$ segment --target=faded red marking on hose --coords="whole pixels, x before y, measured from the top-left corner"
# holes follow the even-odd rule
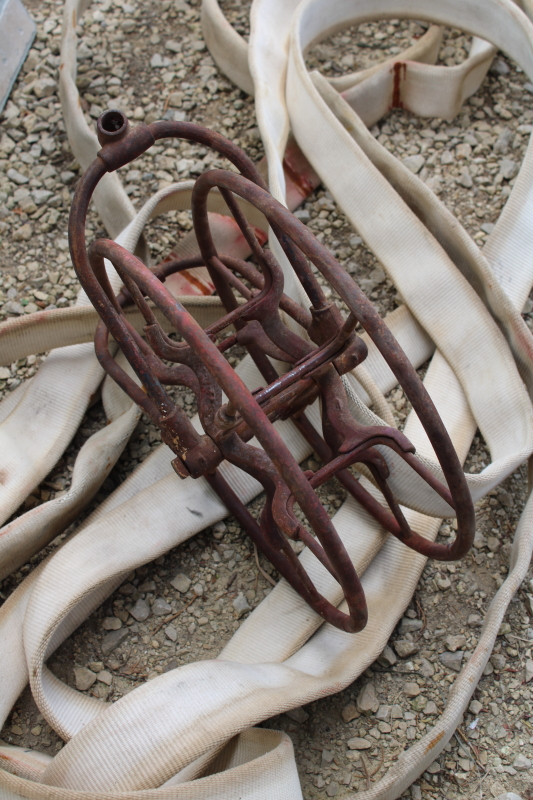
[[[287,151],[283,160],[283,168],[286,176],[302,196],[302,198],[305,198],[313,192],[317,184],[314,183],[311,176],[294,168],[294,167],[290,160],[290,155]]]
[[[181,278],[182,277],[198,290],[200,294],[205,295],[211,295],[214,290],[214,286],[208,286],[194,276],[191,271],[187,270],[183,270],[180,274]]]
[[[426,747],[425,750],[426,753],[430,752],[441,740],[444,736],[446,731],[442,731],[433,738],[431,740]]]
[[[196,277],[194,273],[200,270],[205,270],[205,267],[198,267],[191,270],[181,270],[175,277],[175,279],[179,279],[183,278],[190,286],[192,288],[196,289],[199,295],[204,296],[211,296],[214,292],[215,287],[210,281],[206,281]],[[163,263],[176,259],[179,260],[179,256],[174,252],[172,252],[163,259]],[[192,292],[190,296],[196,296],[196,292]],[[183,287],[184,292],[187,287]]]
[[[401,98],[401,81],[406,79],[406,74],[407,66],[406,62],[395,62],[391,70],[393,74],[393,90],[392,95],[391,108],[404,108]]]
[[[223,217],[227,221],[227,225],[234,228],[236,233],[235,242],[247,242],[236,221],[231,217]],[[250,223],[250,225],[260,245],[263,246],[266,242],[268,238],[268,234],[260,228]],[[226,253],[224,246],[222,244],[219,252],[223,255],[231,255],[229,249]]]
[[[267,234],[264,231],[257,227],[252,225],[253,226],[251,226],[260,245],[263,246],[266,242],[268,238]]]
[[[301,203],[312,191],[318,187],[320,183],[320,179],[292,136],[291,135],[286,147],[283,161],[283,165],[287,184],[286,193],[286,197],[289,209],[293,210],[298,207]]]

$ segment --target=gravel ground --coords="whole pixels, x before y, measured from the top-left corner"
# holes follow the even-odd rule
[[[343,797],[379,778],[401,752],[428,729],[442,709],[458,671],[475,646],[485,610],[507,572],[511,538],[526,496],[527,478],[525,465],[477,505],[477,534],[473,551],[459,564],[428,563],[414,599],[380,659],[345,691],[263,723],[287,731],[293,740],[305,798]],[[251,544],[231,517],[133,573],[51,658],[50,668],[67,683],[103,699],[114,700],[146,680],[188,661],[214,657],[251,609],[270,591],[275,572],[262,558],[257,564]],[[68,210],[79,172],[65,136],[57,90],[62,3],[26,0],[39,32],[0,122],[0,319],[73,304],[79,287],[68,256],[66,234]],[[105,0],[92,5],[82,21],[78,79],[84,111],[94,121],[106,107],[119,107],[134,119],[149,122],[164,116],[207,124],[232,138],[256,160],[263,155],[251,101],[219,74],[202,41],[198,3],[193,0],[156,0],[149,4]],[[453,122],[416,119],[396,110],[372,130],[379,140],[433,188],[480,245],[490,232],[513,185],[532,127],[531,86],[521,71],[499,55],[482,87]],[[404,796],[414,798],[493,798],[514,791],[525,800],[533,800],[533,712],[531,707],[533,582],[528,581],[511,604],[491,658],[463,722],[441,756]],[[385,273],[323,188],[308,200],[300,215],[361,284],[383,314],[401,303]],[[365,66],[403,49],[424,30],[417,24],[388,22],[342,33],[315,47],[307,62],[330,76]],[[218,162],[201,147],[159,145],[120,173],[136,206],[158,189],[179,177],[192,177]],[[63,746],[25,691],[1,735],[5,741],[53,753]],[[75,457],[83,441],[106,422],[99,402],[90,408],[66,454],[17,513],[49,500],[68,487]],[[120,460],[94,501],[99,504],[160,443],[160,435],[143,417]],[[191,225],[188,213],[172,214],[147,231],[154,260],[161,258]],[[37,372],[43,353],[0,369],[0,398]],[[439,59],[450,67],[465,58],[468,41],[456,31],[447,31]],[[228,0],[223,7],[238,31],[247,34],[248,7]],[[484,467],[490,458],[478,433],[466,466],[472,473]],[[0,597],[5,598],[42,557],[42,553],[0,585]],[[332,513],[345,499],[342,490],[333,482],[322,488],[322,498]],[[409,410],[401,389],[389,396],[400,426]],[[193,394],[181,391],[176,397],[189,414],[195,411]],[[105,234],[94,212],[89,219],[90,234]],[[529,300],[524,311],[531,326],[533,303]],[[444,523],[445,536],[454,524]]]

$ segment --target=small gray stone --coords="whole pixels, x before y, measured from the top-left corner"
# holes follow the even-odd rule
[[[193,590],[197,597],[203,596],[205,589],[202,583],[198,583],[193,586]]]
[[[16,146],[15,141],[4,132],[0,138],[0,151],[6,154],[10,154],[14,150]]]
[[[376,267],[370,272],[369,277],[372,282],[376,285],[381,283],[386,280],[386,274],[384,270],[379,267]]]
[[[421,170],[425,163],[425,158],[421,155],[411,155],[403,159],[403,163],[405,167],[413,173],[416,174]]]
[[[439,657],[440,662],[447,668],[460,673],[464,653],[462,651],[448,652],[449,651],[442,653]]]
[[[501,132],[495,144],[493,149],[495,153],[506,154],[513,139],[514,134],[509,128],[505,127]]]
[[[321,758],[321,762],[323,766],[329,764],[333,761],[334,757],[334,753],[330,750],[325,749],[322,751]]]
[[[523,798],[519,795],[514,792],[506,792],[504,793],[499,795],[494,799],[497,800],[523,800]]]
[[[155,592],[157,587],[156,586],[155,581],[151,580],[149,580],[138,586],[138,590],[140,593]]]
[[[509,74],[510,70],[509,66],[501,58],[497,58],[491,66],[490,71],[492,73],[503,76]]]
[[[245,596],[241,593],[239,593],[232,603],[234,609],[238,617],[240,617],[251,610],[251,606],[249,605],[248,601]]]
[[[502,488],[498,494],[497,498],[500,503],[506,507],[511,508],[514,506],[514,501],[513,497],[510,493],[503,489]]]
[[[171,640],[172,642],[176,642],[178,638],[178,633],[175,627],[173,626],[169,626],[165,628],[164,632],[167,638]]]
[[[41,141],[42,148],[47,155],[51,155],[56,148],[56,143],[54,139],[50,138],[46,138]],[[92,106],[92,109],[96,110],[100,107],[96,106]]]
[[[433,666],[429,660],[425,658],[421,658],[420,673],[423,677],[427,678],[431,677],[435,674],[435,670]]]
[[[360,713],[353,702],[351,702],[344,706],[341,712],[341,716],[344,722],[348,723],[360,716]]]
[[[37,206],[41,205],[53,195],[53,192],[43,189],[34,189],[31,194]]]
[[[500,167],[499,171],[503,178],[507,180],[510,180],[515,177],[518,173],[519,169],[519,165],[515,161],[508,159],[503,159],[500,163]]]
[[[144,622],[150,615],[150,608],[147,602],[141,598],[139,598],[134,605],[130,610],[130,614],[139,622]]]
[[[407,682],[403,684],[402,690],[405,695],[409,697],[417,697],[421,692],[420,686],[416,682]]]
[[[299,209],[294,212],[294,216],[299,219],[299,220],[305,224],[306,224],[310,221],[311,217],[310,212],[306,209]]]
[[[76,174],[71,171],[67,170],[60,173],[60,178],[62,182],[66,185],[70,184],[76,178]]]
[[[97,680],[103,683],[108,686],[110,686],[112,682],[113,677],[111,673],[109,671],[105,670],[101,670],[97,675]]]
[[[21,315],[24,314],[24,307],[18,302],[13,300],[5,303],[2,310],[5,312],[17,315]]]
[[[466,646],[466,638],[462,633],[457,635],[451,635],[447,636],[445,640],[447,647],[449,651],[454,652]]]
[[[150,60],[150,64],[152,68],[161,68],[171,66],[172,63],[170,59],[157,53],[152,56]]]
[[[339,783],[336,781],[332,781],[326,788],[326,794],[330,797],[334,797],[338,795],[339,791]]]
[[[386,722],[391,718],[391,706],[387,705],[380,705],[375,715],[378,720]]]
[[[310,715],[305,711],[305,709],[301,707],[296,707],[298,708],[291,709],[285,712],[288,717],[297,723],[301,724],[307,721]]]
[[[19,185],[25,184],[29,182],[29,178],[19,172],[18,170],[12,168],[7,170],[7,177],[14,182]]]
[[[413,642],[406,640],[397,640],[393,645],[395,650],[397,654],[400,658],[406,658],[413,655],[417,653],[419,649],[418,645]]]
[[[501,672],[505,668],[506,662],[506,657],[502,654],[494,654],[490,657],[490,661],[494,668],[497,672]]]
[[[75,668],[74,673],[76,688],[80,691],[87,691],[95,682],[97,677],[95,673],[90,670],[86,668]]]
[[[484,223],[479,227],[481,227],[481,231],[489,235],[494,231],[495,225],[494,223]]]
[[[468,189],[473,187],[473,181],[469,170],[467,167],[463,167],[460,175],[457,180],[459,184]]]
[[[438,714],[438,709],[434,701],[429,701],[424,708],[424,712],[425,714],[430,716],[434,716]]]
[[[420,694],[413,701],[411,705],[412,709],[416,712],[420,712],[424,710],[427,704],[427,698]]]
[[[22,186],[15,190],[13,195],[15,202],[19,203],[30,195],[29,188]]]
[[[220,540],[224,535],[227,530],[227,526],[223,521],[219,521],[212,527],[213,535],[215,539]]]
[[[102,653],[105,655],[109,654],[127,638],[129,634],[128,628],[122,628],[119,630],[113,631],[106,635],[103,640],[101,646]]]
[[[457,145],[456,150],[456,154],[457,158],[462,159],[466,159],[470,157],[472,152],[472,146],[467,142]]]
[[[42,98],[51,96],[55,91],[57,87],[57,82],[50,78],[42,78],[34,82],[33,89],[35,96],[40,99]]]
[[[102,628],[109,631],[114,630],[119,630],[122,626],[122,621],[116,617],[105,617],[102,621]]]
[[[32,227],[30,223],[26,223],[14,231],[13,236],[14,241],[26,241],[30,239],[33,233]]]
[[[423,626],[422,620],[416,619],[412,619],[405,617],[401,621],[399,629],[399,633],[402,635],[406,633],[412,633],[420,630]]]
[[[483,705],[477,700],[473,700],[469,705],[469,712],[476,716],[482,711],[483,707]]]
[[[525,665],[525,681],[526,683],[530,681],[533,677],[533,660],[529,659],[527,659]]]
[[[179,42],[173,40],[169,40],[165,42],[165,48],[170,51],[176,53],[177,53],[181,52],[182,48],[182,44]]]
[[[363,714],[369,715],[377,711],[379,707],[379,702],[376,693],[375,685],[371,682],[367,682],[363,687],[359,693],[356,703],[358,711]]]
[[[169,583],[178,591],[183,594],[187,592],[191,585],[191,581],[186,575],[182,573],[178,573]]]
[[[358,737],[354,737],[347,741],[347,745],[350,750],[363,750],[370,749],[373,745],[366,739]]]
[[[377,660],[380,665],[386,667],[393,666],[397,661],[397,656],[389,645],[386,645],[380,656],[379,656]]]
[[[172,612],[172,608],[164,599],[160,598],[156,598],[152,605],[152,613],[157,616],[164,616]]]
[[[393,719],[403,719],[403,711],[402,707],[398,704],[394,704],[391,708],[390,714],[390,718]]]
[[[513,763],[513,767],[518,771],[523,771],[531,769],[532,764],[531,760],[521,753],[519,753],[516,757]]]

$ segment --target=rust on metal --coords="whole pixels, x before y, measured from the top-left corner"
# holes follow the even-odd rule
[[[390,533],[418,553],[441,560],[454,560],[466,554],[474,538],[474,509],[461,466],[447,432],[416,371],[364,293],[308,228],[272,197],[252,161],[224,136],[192,123],[163,121],[131,128],[120,111],[108,111],[96,123],[102,149],[77,186],[69,221],[69,239],[73,262],[83,288],[101,317],[95,337],[96,354],[103,367],[161,430],[163,440],[174,454],[173,466],[179,477],[205,478],[265,556],[318,614],[331,624],[350,633],[360,631],[368,621],[365,595],[351,559],[315,490],[334,477]],[[90,199],[102,176],[138,157],[156,141],[168,137],[196,141],[226,157],[239,172],[213,169],[198,177],[192,193],[192,219],[200,252],[197,257],[180,260],[171,257],[152,270],[118,244],[102,238],[85,247],[85,222]],[[368,350],[356,330],[361,325],[382,353],[420,419],[442,467],[446,485],[415,457],[412,445],[400,430],[382,425],[363,426],[352,416],[342,376],[364,361]],[[385,448],[412,469],[446,501],[459,520],[456,539],[448,544],[431,542],[411,529],[389,485],[390,467],[384,456]],[[164,285],[169,275],[203,266],[227,313],[204,330]],[[219,190],[251,251],[255,264],[219,254],[212,236],[207,209],[209,192]],[[238,199],[247,201],[265,216],[308,296],[308,310],[285,295],[282,268],[242,212]],[[291,539],[303,542],[342,587],[347,606],[346,614],[321,595],[292,548]],[[217,469],[225,459],[261,482],[266,498],[260,518],[255,520]],[[301,470],[273,423],[291,418],[323,463],[315,472]],[[266,385],[251,393],[224,355],[236,343],[245,347],[262,375]],[[196,397],[203,433],[199,433],[166,389],[176,385],[188,387]],[[356,463],[364,466],[382,495],[379,503],[350,470]],[[315,274],[318,270],[348,306],[347,318],[326,296]],[[140,385],[121,369],[108,348],[111,334],[139,379]],[[132,327],[122,309],[134,302],[145,319],[144,337]],[[104,266],[104,258],[113,264],[124,284],[118,296],[112,291]],[[306,415],[306,408],[320,398],[322,431],[316,430]],[[165,316],[180,340],[167,336],[155,317],[154,306]],[[271,359],[286,365],[279,375]],[[255,437],[261,448],[249,443]]]

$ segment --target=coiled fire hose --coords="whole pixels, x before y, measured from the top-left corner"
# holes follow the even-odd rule
[[[533,183],[531,146],[506,205],[482,252],[432,192],[374,140],[367,129],[390,107],[394,91],[400,91],[402,105],[414,113],[451,118],[480,83],[497,47],[508,55],[533,79],[533,26],[527,14],[508,0],[486,0],[482,16],[473,0],[445,0],[430,9],[424,0],[376,0],[372,2],[255,0],[248,47],[228,23],[214,0],[206,0],[203,11],[205,39],[220,68],[245,91],[254,91],[259,124],[268,157],[270,190],[282,203],[286,198],[282,163],[289,127],[312,167],[392,278],[406,305],[386,320],[415,367],[433,354],[424,382],[463,460],[477,427],[482,432],[493,460],[480,474],[466,476],[474,501],[507,477],[533,453],[532,338],[519,313],[533,284],[531,261]],[[82,524],[73,537],[29,575],[0,609],[0,704],[4,720],[28,680],[44,719],[68,742],[55,758],[14,747],[1,746],[0,799],[187,798],[300,798],[301,793],[290,742],[286,735],[251,727],[255,722],[344,688],[377,658],[409,602],[425,560],[383,533],[352,500],[345,501],[333,521],[361,577],[369,608],[368,627],[354,636],[323,624],[282,580],[234,635],[217,660],[192,663],[154,679],[110,706],[71,689],[45,667],[50,653],[136,568],[225,516],[225,509],[203,480],[177,482],[163,445]],[[44,312],[0,325],[0,353],[3,364],[46,347],[55,348],[32,381],[19,387],[0,405],[1,515],[5,521],[63,453],[103,375],[90,344],[97,318],[82,296],[72,310]],[[135,426],[139,411],[107,377],[101,393],[109,424],[80,450],[68,494],[22,515],[0,530],[0,563],[5,576],[68,526],[106,478]],[[433,27],[411,52],[377,68],[330,83],[305,69],[303,54],[312,43],[341,28],[370,20],[405,17],[461,28],[475,37],[468,60],[456,68],[434,67],[439,32]],[[516,530],[508,576],[492,601],[475,651],[453,685],[445,711],[432,729],[400,757],[386,775],[358,798],[388,800],[398,797],[437,757],[459,723],[487,661],[508,604],[527,572],[533,547],[533,504],[529,499]],[[191,183],[178,184],[160,192],[136,215],[115,173],[102,180],[96,206],[109,231],[130,251],[142,246],[141,232],[148,219],[164,211],[189,207]],[[60,83],[65,119],[74,154],[85,168],[99,147],[82,115],[75,87],[75,22],[84,4],[66,2]],[[406,469],[395,470],[394,486],[412,526],[433,540],[448,506]],[[416,418],[408,418],[405,431],[420,456],[440,475],[432,450]],[[334,604],[341,600],[336,583],[304,552],[301,558],[322,593]],[[253,479],[226,463],[221,469],[243,501],[250,501],[260,488]],[[396,382],[376,352],[365,364],[372,384],[385,394]],[[221,314],[217,298],[187,298],[186,306],[204,326]],[[285,441],[298,461],[310,450],[291,423],[281,423]],[[352,377],[352,403],[369,425],[377,418],[365,407],[369,393]],[[254,366],[246,360],[238,369],[250,388],[260,381]],[[203,518],[183,516],[184,500],[202,507]],[[394,63],[403,63],[401,86],[394,86]],[[298,288],[286,274],[286,291],[298,300]]]

